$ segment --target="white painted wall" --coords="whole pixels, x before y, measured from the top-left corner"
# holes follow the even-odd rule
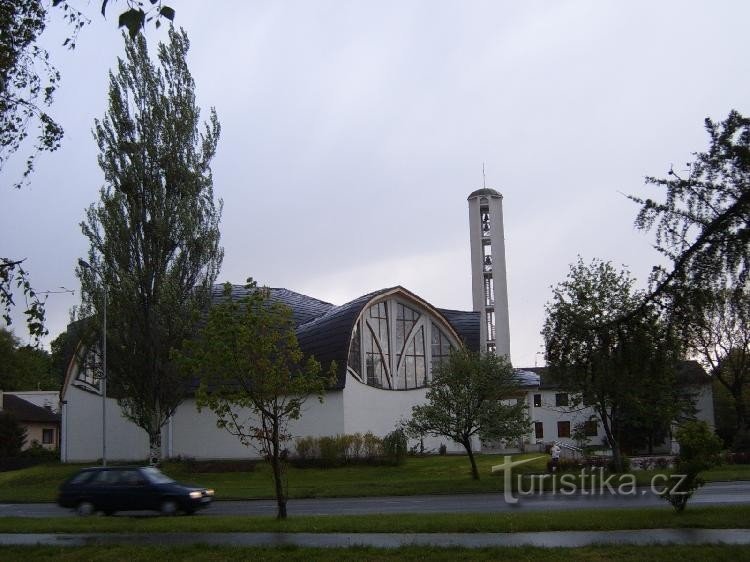
[[[84,390],[73,383],[67,387],[63,403],[61,429],[63,436],[61,443],[61,458],[63,462],[86,462],[95,461],[102,457],[102,400],[101,395]],[[148,458],[148,438],[147,433],[124,417],[116,400],[108,397],[106,406],[107,458],[108,462],[141,460]]]
[[[166,427],[163,442],[165,455],[170,457],[185,456],[200,459],[242,459],[259,457],[258,452],[252,447],[245,447],[237,437],[232,435],[225,429],[217,427],[215,414],[206,408],[198,412],[194,399],[188,399],[177,410],[170,426]],[[326,393],[322,404],[313,396],[305,402],[301,418],[291,423],[289,429],[294,437],[334,435],[344,433],[342,391],[331,391]],[[239,410],[242,419],[247,419],[250,412]],[[288,446],[291,451],[293,447],[293,440]]]
[[[400,420],[409,420],[413,406],[425,403],[426,389],[400,390],[396,391],[380,389],[366,385],[347,372],[347,379],[343,394],[345,421],[344,427],[347,434],[371,432],[376,435],[381,437],[394,430]],[[463,446],[445,438],[428,436],[424,440],[425,450],[436,452],[441,444],[445,444],[448,452],[464,452]],[[473,446],[474,450],[479,450],[479,442],[477,439]],[[409,446],[415,445],[413,440]]]
[[[597,417],[592,407],[570,407],[556,406],[556,394],[563,392],[556,390],[538,390],[530,389],[528,393],[529,416],[531,423],[530,443],[544,443],[548,444],[554,441],[559,441],[567,444],[576,445],[572,438],[563,438],[558,435],[558,421],[570,421],[571,436],[577,423],[588,421],[593,416]],[[597,421],[597,436],[588,438],[588,445],[600,445],[605,434],[600,422]],[[542,422],[544,436],[540,439],[535,439],[534,422]],[[535,394],[541,394],[542,400],[540,407],[534,407],[534,398]],[[572,395],[568,394],[570,404],[572,400]]]

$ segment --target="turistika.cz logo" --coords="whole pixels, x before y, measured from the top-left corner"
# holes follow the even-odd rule
[[[579,474],[566,473],[552,479],[553,474],[516,474],[516,494],[520,496],[528,496],[541,493],[567,496],[576,495],[610,495],[633,496],[639,494],[634,474],[614,474],[606,475],[602,467],[592,472],[582,468]],[[540,456],[513,461],[511,456],[505,454],[503,463],[492,467],[492,472],[503,472],[504,480],[504,500],[510,504],[517,504],[520,499],[513,492],[512,468],[537,460],[545,457]],[[660,496],[668,492],[673,495],[685,493],[677,490],[687,475],[675,474],[657,474],[651,478],[650,489],[653,494]],[[551,489],[544,491],[544,481],[551,477]],[[640,489],[641,496],[648,493],[649,487]]]

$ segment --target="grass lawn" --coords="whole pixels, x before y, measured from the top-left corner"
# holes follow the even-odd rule
[[[503,477],[491,474],[491,467],[503,461],[503,457],[492,455],[477,455],[477,463],[482,478],[478,481],[471,480],[469,463],[466,456],[409,457],[403,466],[356,466],[331,469],[289,469],[289,493],[291,498],[320,497],[342,497],[503,491]],[[260,462],[252,472],[197,473],[187,471],[186,465],[178,463],[166,463],[163,470],[176,479],[214,488],[218,499],[272,498],[273,494],[271,473],[268,466]],[[54,501],[58,485],[82,466],[76,465],[48,464],[21,470],[0,473],[0,502],[25,502]],[[708,471],[704,475],[706,480],[750,479],[750,465],[728,465]],[[543,457],[514,469],[514,473],[544,473],[548,456]],[[653,472],[635,473],[639,484],[647,484]],[[530,458],[538,455],[516,455],[513,459]],[[545,486],[549,487],[552,483],[546,478]]]
[[[649,508],[595,509],[567,511],[508,512],[479,514],[411,514],[320,516],[293,516],[282,522],[270,517],[250,516],[135,517],[88,517],[32,518],[0,517],[0,533],[63,533],[106,532],[129,533],[186,532],[297,532],[318,533],[341,532],[366,532],[425,533],[438,532],[477,533],[589,530],[604,531],[626,529],[685,528],[750,528],[750,506],[688,506],[685,512],[678,514],[665,503],[665,507]]]
[[[350,560],[385,561],[431,561],[524,560],[568,562],[572,560],[587,562],[616,561],[633,561],[642,562],[676,560],[687,562],[703,562],[707,560],[726,560],[739,561],[750,560],[750,549],[744,546],[705,545],[699,546],[608,546],[548,549],[532,547],[466,549],[462,548],[407,547],[395,549],[382,549],[355,547],[346,549],[283,548],[251,548],[203,546],[185,547],[92,546],[80,547],[0,547],[0,559],[5,560],[72,562],[95,560],[101,562],[127,560],[133,562],[156,560],[161,562],[176,561],[264,560],[271,561],[327,561]]]

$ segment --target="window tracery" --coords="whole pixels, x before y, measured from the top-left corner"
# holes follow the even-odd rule
[[[450,339],[428,315],[396,299],[389,299],[370,305],[353,329],[349,350],[348,369],[364,383],[379,388],[399,390],[427,387],[431,378],[432,369],[446,359],[453,345]]]

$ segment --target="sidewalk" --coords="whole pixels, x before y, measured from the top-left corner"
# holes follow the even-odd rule
[[[247,547],[262,546],[336,547],[365,546],[388,548],[415,545],[444,547],[455,546],[472,548],[516,546],[560,547],[581,547],[593,545],[635,545],[676,544],[687,545],[712,544],[750,545],[750,529],[652,529],[646,530],[535,532],[517,533],[424,533],[408,534],[386,533],[163,533],[147,534],[0,534],[0,545],[33,545],[74,546],[123,544],[145,546],[177,546],[198,544]]]

